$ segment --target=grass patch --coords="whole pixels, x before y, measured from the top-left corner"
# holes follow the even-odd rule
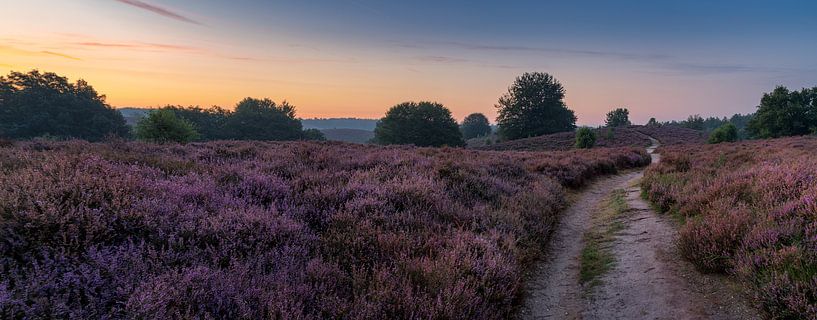
[[[593,225],[589,231],[584,235],[584,245],[580,257],[580,264],[579,277],[580,283],[588,289],[600,284],[600,277],[614,267],[615,258],[609,249],[608,243],[612,241],[615,234],[616,233],[626,228],[626,226],[619,218],[629,210],[626,198],[626,191],[619,189],[612,192],[608,200],[600,210],[601,213],[593,218]]]

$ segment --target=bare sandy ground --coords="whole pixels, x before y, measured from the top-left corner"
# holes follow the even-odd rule
[[[529,294],[520,316],[525,319],[761,319],[757,311],[749,306],[735,284],[725,277],[701,274],[689,263],[683,260],[677,252],[677,228],[668,217],[657,214],[640,196],[638,182],[643,175],[643,170],[602,179],[578,195],[574,205],[564,212],[558,229],[554,234],[548,249],[549,255],[530,280],[527,289]],[[582,288],[579,282],[579,259],[583,244],[583,235],[591,226],[592,218],[603,205],[611,192],[617,189],[625,189],[630,210],[620,218],[626,227],[616,234],[608,248],[615,256],[614,268],[601,277],[601,284],[591,289]],[[658,145],[656,140],[648,150],[652,153]],[[659,161],[660,157],[654,153],[653,162]]]

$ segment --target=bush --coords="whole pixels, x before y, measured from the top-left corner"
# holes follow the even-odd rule
[[[187,143],[196,139],[198,135],[192,123],[185,119],[179,118],[172,110],[164,108],[150,112],[147,117],[140,120],[137,124],[135,128],[136,137],[140,140],[157,143]]]
[[[227,141],[172,146],[131,142],[120,144],[42,141],[17,143],[13,148],[0,148],[0,235],[0,318],[5,319],[141,319],[185,318],[200,319],[407,319],[498,319],[510,317],[518,309],[525,274],[543,254],[542,249],[554,227],[558,212],[567,205],[565,184],[580,186],[596,175],[649,163],[649,155],[638,149],[581,150],[541,153],[472,151],[461,149],[385,148],[374,146],[296,142],[278,143]]]
[[[757,111],[749,121],[747,129],[754,138],[771,138],[791,136],[806,135],[817,131],[817,87],[798,91],[791,91],[785,87],[780,86],[771,92],[763,95]]]
[[[313,141],[326,141],[326,138],[323,132],[317,129],[308,129],[304,130],[304,140]]]
[[[715,144],[725,142],[734,142],[738,140],[738,132],[737,128],[734,124],[730,123],[726,123],[713,131],[709,136],[708,143]]]
[[[432,102],[405,102],[392,107],[387,113],[385,117],[378,122],[375,131],[375,140],[380,144],[408,144],[425,147],[456,146],[464,146],[464,142],[458,125],[451,115],[450,111],[440,104]]]
[[[595,132],[591,128],[584,127],[577,129],[575,143],[576,148],[587,149],[591,148],[595,145],[597,138]]]

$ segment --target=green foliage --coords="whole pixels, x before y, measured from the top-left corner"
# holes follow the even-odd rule
[[[289,104],[285,101],[281,104],[277,104],[273,101],[269,99],[262,99],[246,98],[239,102],[234,112],[225,120],[225,135],[237,140],[256,140],[287,141],[300,140],[303,136],[302,123],[295,117],[295,107]]]
[[[44,73],[34,70],[28,73],[11,72],[7,77],[0,77],[0,136],[13,139],[26,139],[48,135],[60,138],[75,138],[98,141],[110,135],[119,136],[128,136],[128,130],[124,119],[120,113],[106,104],[104,95],[99,95],[92,86],[83,80],[79,80],[75,83],[69,83],[67,79],[54,73]]]
[[[156,143],[186,143],[197,139],[198,135],[192,123],[185,119],[177,117],[175,113],[169,107],[149,112],[148,116],[140,120],[137,124],[135,128],[136,137],[141,140]]]
[[[575,145],[577,148],[588,149],[594,146],[597,139],[596,134],[591,128],[584,127],[577,129],[576,136],[576,140]]]
[[[574,130],[577,118],[572,110],[568,109],[564,101],[565,91],[562,85],[552,76],[546,73],[526,73],[516,79],[509,89],[507,93],[500,98],[497,105],[498,115],[499,133],[503,138],[511,140],[554,133]]]
[[[303,131],[303,138],[304,140],[313,141],[326,141],[326,138],[323,132],[317,129],[307,129]]]
[[[450,111],[441,104],[432,102],[405,102],[392,107],[387,113],[385,117],[378,122],[375,131],[375,141],[380,144],[412,144],[418,146],[463,146],[464,142],[458,125],[451,115]]]
[[[699,115],[695,114],[697,115],[690,115],[687,120],[682,122],[681,125],[683,127],[696,130],[704,130],[705,128],[705,122],[703,118]]]
[[[163,108],[173,111],[177,117],[185,119],[192,123],[199,134],[198,140],[205,141],[230,139],[224,128],[226,121],[231,114],[229,111],[219,107],[215,107],[208,109],[197,107],[170,106]]]
[[[708,143],[713,144],[724,142],[734,142],[738,140],[738,129],[733,123],[727,123],[714,130],[709,136]]]
[[[605,125],[608,127],[614,127],[627,126],[631,125],[629,118],[629,110],[625,108],[618,108],[607,113],[606,118]]]
[[[798,91],[790,91],[785,87],[779,86],[773,92],[764,94],[755,116],[749,121],[748,130],[753,137],[760,138],[774,138],[788,136],[806,135],[817,131],[817,87]]]
[[[479,113],[474,113],[467,116],[464,120],[460,128],[462,132],[464,139],[468,139],[486,136],[490,134],[492,130],[489,122],[487,118],[483,114]]]

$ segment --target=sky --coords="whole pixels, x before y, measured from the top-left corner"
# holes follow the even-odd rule
[[[265,97],[294,104],[300,117],[381,117],[391,106],[406,101],[437,101],[450,109],[457,120],[477,111],[495,119],[497,100],[520,74],[534,71],[552,73],[566,88],[566,102],[585,126],[602,124],[606,112],[617,107],[628,107],[634,123],[645,123],[651,116],[661,120],[684,119],[691,114],[721,116],[753,112],[763,94],[782,84],[794,89],[817,86],[817,18],[817,1],[691,1],[545,1],[505,1],[273,0],[0,0],[0,74],[36,69],[90,82],[115,107],[156,107],[170,104],[233,107],[242,97]]]

